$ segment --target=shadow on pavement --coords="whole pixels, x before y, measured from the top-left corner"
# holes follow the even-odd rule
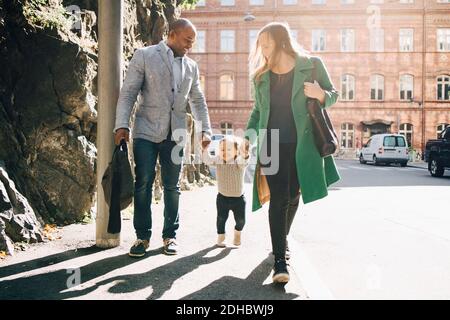
[[[69,260],[85,256],[99,252],[105,250],[99,248],[95,246],[90,246],[92,247],[80,248],[59,253],[32,260],[30,260],[3,267],[0,267],[0,278],[7,277],[16,274],[22,273],[56,264]],[[1,288],[1,282],[0,285]]]
[[[226,257],[232,249],[228,248],[213,257],[203,257],[217,246],[212,246],[189,256],[183,257],[144,273],[121,275],[100,281],[85,289],[62,292],[68,289],[67,282],[72,273],[68,273],[66,269],[61,269],[51,272],[0,282],[0,299],[22,299],[57,300],[81,297],[96,290],[102,285],[113,284],[108,290],[109,293],[129,293],[151,287],[153,291],[147,299],[157,299],[170,289],[176,280],[203,265],[215,262]],[[115,270],[144,260],[162,253],[162,247],[148,252],[143,259],[134,259],[125,254],[96,261],[87,265],[80,267],[81,285]],[[111,299],[109,294],[105,299]]]
[[[290,300],[299,297],[299,295],[291,293],[286,293],[284,285],[276,284],[263,284],[264,282],[271,273],[273,264],[273,257],[270,255],[265,259],[252,271],[248,277],[244,279],[228,276],[223,277],[213,282],[206,287],[200,290],[182,298],[183,299],[204,300],[202,299],[219,300]]]
[[[95,285],[97,286],[101,286],[109,283],[118,282],[108,290],[111,293],[124,293],[136,291],[151,287],[152,287],[152,293],[147,299],[152,300],[161,298],[167,290],[170,290],[174,282],[183,276],[193,271],[202,265],[209,264],[220,260],[226,257],[231,252],[232,248],[226,248],[216,255],[211,257],[205,257],[209,252],[217,248],[216,245],[202,250],[192,255],[180,258],[170,263],[161,266],[144,273],[138,274],[123,275],[108,279]]]
[[[171,289],[176,280],[192,272],[202,265],[211,264],[224,258],[234,249],[230,248],[224,249],[214,256],[205,256],[211,251],[218,248],[213,246],[191,255],[183,257],[143,273],[135,273],[117,276],[100,281],[84,289],[67,291],[67,282],[73,273],[64,268],[49,272],[10,280],[0,281],[0,300],[16,299],[45,300],[57,300],[75,298],[81,298],[102,286],[111,285],[105,298],[111,300],[111,294],[131,293],[148,288],[152,290],[147,299],[158,299]],[[271,284],[263,284],[272,271],[272,258],[269,256],[258,265],[246,279],[226,276],[214,281],[206,287],[183,298],[184,299],[215,299],[219,300],[230,299],[295,299],[298,295],[286,292],[283,286],[278,286]],[[81,285],[115,270],[131,265],[162,253],[163,249],[159,248],[148,252],[143,259],[134,259],[125,254],[105,258],[80,267]],[[43,267],[100,251],[101,250],[93,247],[58,254],[20,264],[9,266],[1,272],[3,277],[24,272]]]
[[[0,300],[5,299],[51,300],[56,300],[70,298],[79,296],[78,291],[62,293],[63,291],[68,289],[67,284],[68,279],[73,273],[64,268],[54,271],[11,280],[0,281]],[[99,260],[84,266],[80,267],[80,274],[82,283],[89,281],[115,270],[132,264],[140,261],[129,257],[127,253]],[[74,254],[60,254],[35,260],[28,266],[30,267],[38,261],[56,261],[61,262],[69,259],[69,257],[75,258],[80,256],[89,254],[90,250],[96,250],[92,248],[86,248],[80,255]],[[163,250],[160,248],[147,252],[146,258],[160,254]],[[20,272],[14,272],[15,275]]]

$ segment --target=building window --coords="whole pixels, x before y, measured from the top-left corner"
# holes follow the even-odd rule
[[[296,30],[291,29],[290,32],[291,38],[294,43],[297,42],[298,35],[298,31]]]
[[[224,122],[220,124],[221,129],[221,133],[225,135],[233,135],[233,127],[232,123],[226,122]]]
[[[206,4],[206,0],[198,0],[196,4],[196,6],[199,6],[204,7]]]
[[[235,5],[235,1],[233,0],[221,0],[221,6],[233,6]]]
[[[371,76],[371,100],[376,100],[380,101],[384,99],[384,76],[377,74]]]
[[[283,5],[295,5],[297,4],[297,0],[283,0]]]
[[[349,74],[344,74],[341,78],[341,94],[340,98],[345,101],[354,100],[355,86],[355,77]]]
[[[352,52],[354,51],[355,43],[354,29],[342,29],[341,32],[341,51],[344,52]]]
[[[400,100],[408,100],[412,101],[413,97],[413,87],[414,77],[411,75],[401,75],[400,78]]]
[[[353,148],[354,142],[354,125],[350,123],[343,123],[341,126],[341,148],[348,149]]]
[[[321,51],[325,51],[326,45],[326,31],[322,29],[316,29],[312,30],[312,51],[316,51],[317,52]]]
[[[450,0],[437,0],[438,3],[450,3]]]
[[[399,0],[400,3],[409,4],[414,3],[414,0]]]
[[[233,30],[222,30],[220,35],[221,37],[221,52],[234,52],[235,50],[235,31]]]
[[[441,124],[439,124],[436,128],[436,136],[438,140],[440,138],[440,134],[449,126],[449,124],[443,123]]]
[[[250,0],[250,5],[257,6],[263,6],[264,4],[264,0]]]
[[[249,30],[249,50],[250,52],[255,45],[256,47],[256,44],[258,33],[259,30]]]
[[[354,0],[341,0],[341,4],[345,4],[343,5],[348,4],[354,4]]]
[[[403,123],[405,124],[401,124],[400,127],[399,134],[405,136],[408,143],[408,146],[412,146],[413,132],[413,125],[409,123]]]
[[[202,30],[198,30],[200,31],[197,31],[197,37],[192,49],[192,52],[195,53],[202,53],[206,52],[206,31]]]
[[[399,48],[401,52],[409,52],[413,51],[414,34],[414,30],[412,29],[400,29],[399,32]]]
[[[317,4],[322,5],[326,4],[326,0],[312,0],[312,4]]]
[[[380,28],[376,28],[374,29],[370,29],[370,51],[379,52],[383,52],[384,50],[384,29]]]
[[[225,75],[220,76],[220,100],[233,100],[234,98],[234,80],[233,76],[229,74],[225,74]]]
[[[437,29],[437,41],[438,51],[450,51],[450,28],[445,28],[441,29]]]
[[[206,92],[205,90],[206,86],[205,88],[206,81],[205,83],[206,80],[204,75],[200,75],[199,79],[200,83],[200,87],[202,92],[204,93]]]
[[[450,101],[450,75],[442,75],[437,78],[437,100]]]
[[[384,2],[384,0],[370,0],[370,3],[373,4],[383,4]]]

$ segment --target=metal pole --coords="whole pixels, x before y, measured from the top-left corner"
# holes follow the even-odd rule
[[[423,27],[422,34],[423,32],[422,45],[422,86],[421,90],[422,95],[421,116],[422,127],[421,134],[422,135],[421,140],[421,152],[424,156],[425,148],[425,141],[426,127],[425,129],[426,124],[425,115],[426,117],[425,110],[425,105],[426,97],[425,99],[426,91],[426,62],[427,44],[426,13],[426,1],[423,1]]]
[[[98,86],[98,110],[97,133],[97,204],[96,227],[96,246],[103,248],[112,248],[120,245],[120,234],[108,234],[107,229],[109,214],[109,208],[106,203],[101,185],[101,180],[104,172],[111,159],[114,147],[113,134],[115,115],[115,110],[122,82],[122,61],[123,5],[122,0],[98,0],[99,23],[98,27],[99,33]]]

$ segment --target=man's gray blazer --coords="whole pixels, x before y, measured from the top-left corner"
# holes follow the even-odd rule
[[[179,92],[174,88],[173,71],[167,55],[166,48],[162,42],[157,45],[146,47],[136,50],[130,62],[126,76],[118,99],[114,132],[120,128],[130,128],[130,117],[137,98],[139,94],[134,125],[131,131],[133,138],[142,138],[157,143],[164,141],[169,133],[169,125],[171,127],[173,139],[182,145],[186,143],[186,108],[189,102],[195,120],[201,121],[202,131],[211,134],[210,120],[204,95],[200,89],[199,70],[196,62],[185,56],[182,65],[182,80]],[[182,141],[175,136],[177,132],[179,137],[181,131],[183,135]]]

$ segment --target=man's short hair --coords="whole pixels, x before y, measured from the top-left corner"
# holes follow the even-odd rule
[[[190,27],[196,30],[195,26],[193,24],[190,20],[184,18],[180,18],[175,20],[169,25],[169,33],[172,31],[177,32],[185,28]]]

